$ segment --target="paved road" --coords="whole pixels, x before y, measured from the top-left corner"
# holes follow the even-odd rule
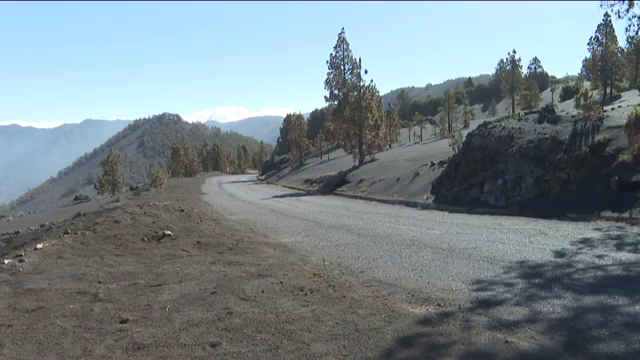
[[[311,196],[279,187],[255,182],[253,176],[225,176],[208,179],[203,189],[207,201],[228,215],[293,246],[308,255],[312,261],[328,261],[341,264],[367,277],[378,279],[401,287],[448,300],[453,306],[469,314],[468,327],[476,327],[474,335],[485,331],[510,334],[526,356],[574,358],[639,358],[640,347],[640,230],[633,227],[603,223],[576,223],[525,218],[468,215],[415,209],[346,199],[334,196]],[[415,334],[414,344],[403,344],[415,352],[434,347],[425,328],[425,334]],[[390,351],[389,358],[413,358]]]

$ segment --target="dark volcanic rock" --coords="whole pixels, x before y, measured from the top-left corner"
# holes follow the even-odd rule
[[[82,194],[78,194],[73,198],[73,202],[84,202],[91,201],[91,199],[89,196]]]
[[[595,137],[600,128],[601,119],[587,124],[584,120],[563,120],[547,109],[539,115],[552,124],[538,124],[533,113],[521,120],[505,118],[491,122],[485,122],[468,134],[460,151],[453,156],[436,182],[436,187],[454,201],[478,201],[501,207],[512,205],[542,194],[558,192],[567,183],[574,183],[587,173],[602,165],[605,143],[596,144]]]

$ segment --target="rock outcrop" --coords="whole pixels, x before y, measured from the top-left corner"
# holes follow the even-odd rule
[[[602,118],[588,123],[577,118],[562,118],[547,108],[519,119],[504,118],[491,122],[485,122],[468,134],[460,151],[452,157],[449,163],[435,183],[436,187],[452,201],[479,201],[500,207],[510,206],[543,194],[558,192],[565,186],[576,183],[584,176],[609,161],[605,151],[607,147],[606,139],[596,138],[602,123]]]

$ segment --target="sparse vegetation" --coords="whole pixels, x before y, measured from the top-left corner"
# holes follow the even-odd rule
[[[111,149],[106,158],[102,160],[101,164],[102,172],[100,179],[95,189],[101,194],[109,194],[113,196],[124,189],[125,181],[124,169],[121,156],[112,149]]]
[[[497,109],[497,105],[495,101],[496,100],[492,100],[488,107],[487,114],[489,117],[493,117],[497,116],[498,113]]]
[[[173,143],[171,150],[171,155],[168,166],[168,172],[170,177],[193,177],[199,174],[201,170],[201,163],[198,155],[191,145],[185,141]]]
[[[634,150],[637,150],[640,145],[640,107],[635,106],[629,115],[626,123],[624,128],[628,141],[629,147]]]
[[[564,85],[561,90],[559,96],[560,102],[564,102],[574,98],[580,91],[582,87],[580,83],[576,82],[575,83]]]
[[[453,131],[454,124],[457,120],[458,104],[456,104],[454,94],[451,90],[448,89],[445,91],[443,105],[439,110],[446,121],[446,133],[449,134]],[[442,125],[440,130],[441,136],[444,136]]]
[[[519,97],[518,105],[524,110],[532,111],[538,107],[542,99],[539,88],[537,83],[531,79],[527,79],[525,82],[524,89],[521,93]]]
[[[165,186],[168,179],[167,175],[165,171],[161,169],[156,169],[153,174],[149,185],[152,188],[162,188]]]
[[[66,191],[63,193],[63,197],[74,195],[80,192],[80,190],[82,187],[82,182],[78,179],[76,179],[72,185],[68,187]]]
[[[604,98],[610,97],[614,95],[614,91],[620,91],[622,86],[624,65],[622,55],[622,50],[618,45],[618,39],[612,21],[611,16],[608,11],[604,13],[602,21],[597,27],[595,33],[588,41],[588,51],[590,55],[583,60],[582,67],[580,74],[586,80],[591,82],[591,88],[601,90]]]
[[[398,115],[398,112],[395,106],[389,105],[386,111],[384,112],[387,129],[387,134],[388,138],[387,140],[389,149],[393,145],[391,144],[397,143],[400,135],[401,125],[401,121]]]
[[[294,161],[297,161],[300,166],[303,165],[305,153],[310,149],[310,141],[306,138],[307,130],[307,123],[301,113],[297,113],[291,115],[291,126],[288,140],[291,150],[291,156]]]
[[[455,132],[457,133],[451,133],[449,136],[449,146],[453,149],[454,153],[458,153],[458,152],[462,146],[463,140],[462,134],[459,132]]]
[[[250,166],[251,160],[248,149],[245,145],[238,145],[236,152],[236,171],[240,174],[244,174],[249,166]]]

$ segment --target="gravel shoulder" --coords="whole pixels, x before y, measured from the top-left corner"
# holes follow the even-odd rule
[[[57,222],[50,227],[0,238],[0,258],[13,260],[0,266],[0,359],[237,359],[374,358],[383,356],[385,349],[412,320],[415,315],[373,282],[364,284],[348,273],[330,264],[313,264],[284,245],[265,241],[264,235],[227,218],[201,200],[200,189],[205,177],[191,179],[171,179],[168,189],[135,196],[130,194],[76,218]],[[174,236],[156,240],[163,230],[170,230]],[[39,242],[44,245],[43,250],[32,250]],[[24,253],[25,263],[15,256]]]

